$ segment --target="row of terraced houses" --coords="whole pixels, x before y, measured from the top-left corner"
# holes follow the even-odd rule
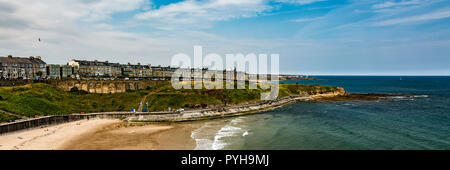
[[[26,57],[14,57],[10,55],[6,57],[0,57],[0,79],[54,79],[75,78],[98,77],[155,77],[166,78],[170,77],[177,68],[146,65],[142,65],[139,63],[134,65],[129,63],[127,64],[113,63],[106,61],[102,61],[72,60],[65,65],[53,64],[46,64],[40,56],[32,57],[34,56]]]
[[[106,61],[99,61],[75,60],[69,61],[66,65],[52,64],[48,64],[42,60],[40,56],[32,57],[34,56],[26,57],[14,57],[10,55],[6,57],[0,57],[0,79],[61,79],[70,78],[74,79],[95,77],[116,78],[122,77],[145,78],[162,78],[166,79],[170,78],[177,68],[156,66],[137,64],[126,64],[114,63]],[[223,70],[223,74],[236,74],[236,71],[227,71]],[[197,69],[190,69],[191,72],[200,71]],[[245,74],[245,79],[248,79],[248,74]],[[202,69],[203,72],[208,69]]]

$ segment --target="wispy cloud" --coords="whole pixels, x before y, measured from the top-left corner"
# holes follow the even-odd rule
[[[326,0],[276,0],[274,1],[285,3],[298,4],[302,5],[315,3],[317,2],[328,1]]]
[[[124,12],[139,9],[149,4],[149,2],[145,0],[98,0],[94,1],[78,0],[65,1],[55,0],[42,0],[38,1],[30,0],[10,1],[6,0],[0,0],[0,6],[6,6],[10,12],[0,13],[0,18],[10,18],[18,21],[25,22],[30,26],[34,28],[44,28],[67,27],[67,24],[78,20],[91,22],[94,21],[98,21],[111,18],[111,15],[120,12]]]
[[[302,22],[306,22],[315,21],[320,19],[323,17],[314,17],[310,18],[302,18],[292,19],[291,22],[301,23]]]
[[[389,1],[382,3],[373,5],[372,8],[375,9],[389,8],[394,7],[403,6],[414,5],[419,4],[423,2],[423,0],[404,0],[402,1],[397,2],[393,1]]]
[[[149,10],[143,13],[136,14],[135,18],[142,21],[148,21],[148,24],[154,27],[166,30],[174,29],[183,25],[181,28],[193,27],[209,28],[215,21],[225,21],[233,19],[256,17],[257,16],[264,15],[272,11],[277,9],[277,6],[270,3],[271,2],[275,2],[289,4],[295,4],[304,5],[322,1],[327,1],[325,0],[187,0],[182,2],[173,3],[154,9]]]
[[[163,25],[167,26],[168,25],[193,24],[198,24],[190,26],[204,27],[210,25],[211,22],[216,21],[224,21],[232,19],[253,17],[272,9],[272,6],[268,5],[266,0],[210,0],[204,1],[188,0],[163,6],[157,9],[152,9],[146,12],[137,14],[135,17],[136,19],[149,21],[149,24],[156,27]]]
[[[391,25],[407,23],[423,21],[434,20],[448,18],[450,17],[450,10],[446,9],[448,10],[443,10],[435,11],[433,12],[420,15],[407,17],[391,19],[386,20],[378,22],[373,25],[377,26],[387,26]]]

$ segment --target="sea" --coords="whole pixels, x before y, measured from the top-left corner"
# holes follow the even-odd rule
[[[392,100],[327,102],[299,102],[266,112],[244,116],[206,121],[201,127],[193,131],[191,137],[196,140],[197,145],[195,149],[203,150],[207,149],[220,150],[446,150],[450,149],[450,76],[316,76],[317,80],[293,80],[283,81],[279,83],[291,83],[338,86],[345,88],[348,93],[378,93],[401,94],[413,94],[413,97],[393,97]]]

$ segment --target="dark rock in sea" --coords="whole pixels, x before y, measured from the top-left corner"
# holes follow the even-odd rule
[[[364,94],[354,93],[356,94],[351,93],[347,93],[344,95],[339,95],[331,97],[321,98],[317,99],[316,101],[326,102],[341,101],[363,101],[382,100],[392,100],[397,97],[412,97],[415,95],[407,94],[382,94],[370,93]]]

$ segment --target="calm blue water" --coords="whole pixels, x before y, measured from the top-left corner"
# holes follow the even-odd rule
[[[400,93],[415,94],[415,97],[398,98],[392,101],[356,101],[323,103],[317,102],[302,102],[264,113],[222,120],[206,122],[204,127],[197,129],[192,136],[197,139],[198,149],[450,149],[450,77],[400,77],[393,77],[357,76],[322,76],[317,80],[300,80],[286,81],[282,83],[317,84],[343,87],[350,93]]]

